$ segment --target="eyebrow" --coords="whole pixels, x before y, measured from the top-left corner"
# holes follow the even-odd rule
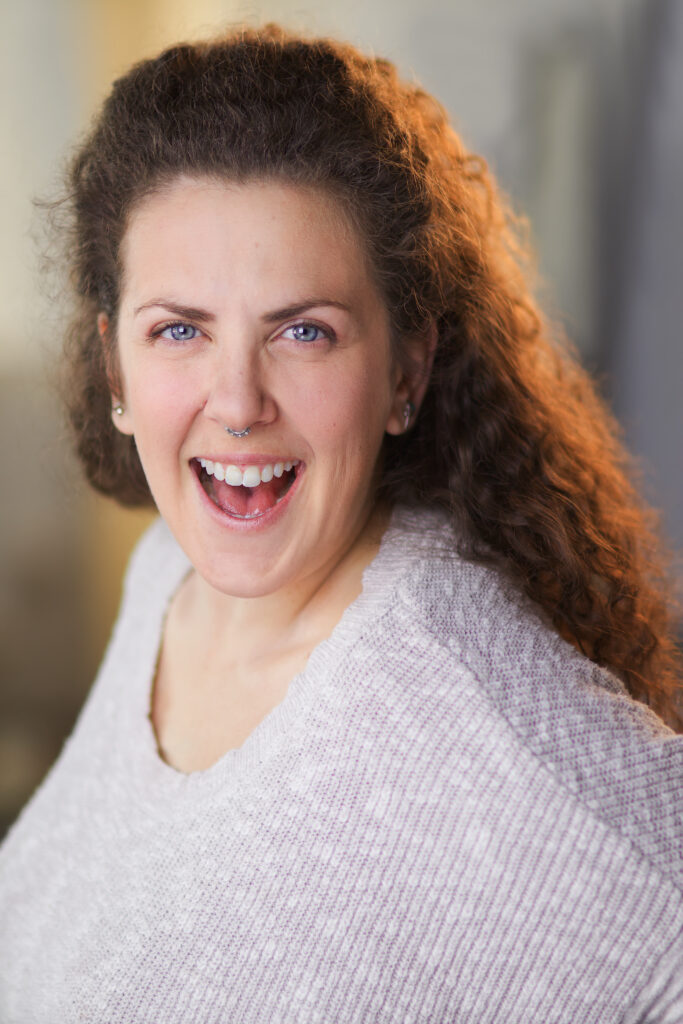
[[[348,305],[337,300],[324,297],[309,297],[295,303],[266,313],[260,318],[265,322],[270,323],[296,316],[312,308],[321,307],[334,307],[350,313],[351,309]],[[149,308],[160,307],[178,317],[203,323],[214,322],[216,318],[210,311],[177,303],[169,299],[161,297],[152,299],[136,308],[133,312],[135,316]]]
[[[134,309],[134,317],[150,308],[160,307],[177,316],[185,319],[203,322],[207,322],[215,320],[214,315],[207,311],[197,307],[186,306],[165,298],[154,298]]]

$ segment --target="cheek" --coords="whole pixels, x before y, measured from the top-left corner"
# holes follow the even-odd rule
[[[350,457],[361,455],[374,458],[380,448],[391,405],[391,391],[389,381],[385,382],[386,372],[382,367],[382,372],[335,376],[332,380],[301,395],[299,401],[300,421],[304,434],[308,433],[314,446],[329,449],[332,454],[342,457],[346,454]]]
[[[133,366],[124,379],[124,388],[127,393],[133,429],[138,447],[150,449],[186,424],[187,418],[193,414],[200,399],[198,390],[187,371],[176,367],[161,367],[157,365],[148,373],[144,365]]]
[[[143,410],[146,406],[161,409],[166,408],[170,409],[187,404],[189,396],[188,382],[177,379],[172,375],[155,374],[143,380],[137,380],[131,386],[131,405]]]

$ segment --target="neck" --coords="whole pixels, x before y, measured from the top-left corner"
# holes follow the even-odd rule
[[[231,662],[247,663],[277,655],[283,649],[301,646],[314,646],[332,630],[345,609],[361,593],[363,571],[376,555],[389,519],[389,511],[385,508],[375,507],[357,533],[333,563],[324,565],[295,584],[268,595],[254,598],[233,597],[217,591],[195,573],[188,578],[184,591],[179,597],[183,605],[182,615],[185,620],[195,623],[212,638],[220,638],[216,645]]]

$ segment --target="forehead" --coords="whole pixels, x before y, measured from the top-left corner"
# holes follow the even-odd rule
[[[258,293],[260,283],[270,288],[280,280],[284,289],[303,280],[309,288],[324,287],[345,291],[367,288],[374,290],[372,270],[364,241],[338,198],[320,189],[269,181],[234,183],[205,178],[179,178],[142,199],[130,214],[121,249],[123,295],[162,284],[172,288],[175,278],[208,292],[226,287],[226,275],[232,282]]]

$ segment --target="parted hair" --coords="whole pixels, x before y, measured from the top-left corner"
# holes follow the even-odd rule
[[[401,340],[436,323],[439,341],[428,389],[413,428],[406,435],[385,438],[378,493],[385,501],[445,507],[473,558],[495,560],[545,612],[559,633],[594,661],[619,673],[631,695],[650,705],[675,727],[679,661],[673,637],[671,602],[653,515],[639,500],[614,421],[563,338],[545,322],[532,296],[524,228],[500,193],[483,159],[467,151],[438,102],[417,85],[400,80],[392,64],[329,39],[304,39],[273,25],[257,30],[240,30],[208,42],[174,47],[135,66],[115,83],[92,129],[72,159],[62,208],[68,215],[67,243],[76,310],[67,336],[68,402],[79,455],[92,486],[128,505],[153,504],[133,440],[112,427],[110,380],[116,373],[115,334],[121,280],[120,247],[131,212],[143,198],[183,174],[235,181],[270,179],[324,189],[338,198],[362,236],[391,318],[393,338],[400,357]],[[103,343],[95,322],[100,311],[108,315],[111,342]]]

